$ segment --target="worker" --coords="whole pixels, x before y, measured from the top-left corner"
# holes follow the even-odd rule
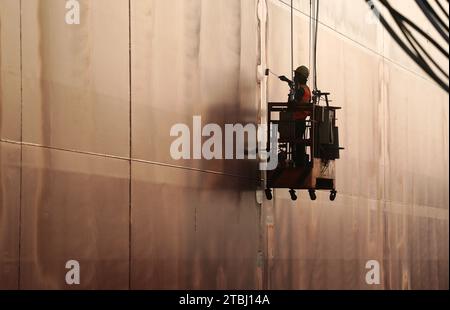
[[[305,66],[299,66],[295,71],[294,81],[295,93],[295,104],[301,106],[310,106],[312,97],[310,88],[306,85],[309,77],[309,69]],[[311,111],[307,110],[303,111],[295,111],[293,114],[293,118],[295,122],[295,126],[296,138],[304,139],[306,128],[306,118],[311,115]],[[294,145],[293,151],[293,159],[297,167],[304,167],[307,163],[306,150],[306,146],[304,142],[299,142]]]
[[[296,69],[294,79],[294,81],[296,89],[296,95],[295,93],[297,103],[300,104],[307,105],[311,104],[311,92],[308,86],[307,87],[307,83],[309,76],[309,69],[305,66],[300,66],[300,67]]]

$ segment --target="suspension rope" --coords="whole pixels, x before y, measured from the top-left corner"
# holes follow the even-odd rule
[[[313,80],[314,87],[314,91],[318,91],[317,80],[317,46],[318,38],[319,18],[319,14],[320,0],[316,0],[315,6],[314,19],[314,36],[313,57],[313,66],[314,66],[313,70],[314,74],[314,82]]]
[[[290,8],[291,12],[290,11],[291,17],[291,73],[292,81],[294,81],[294,9],[293,0],[291,0],[290,4]]]
[[[307,67],[311,68],[312,60],[312,55],[311,51],[312,43],[312,0],[310,0],[309,2],[310,4],[309,19],[309,66]]]
[[[310,0],[310,11],[309,18],[310,16],[309,31],[309,69],[312,65],[313,79],[313,85],[314,91],[318,91],[317,82],[317,45],[318,39],[319,17],[319,12],[320,0]],[[294,4],[293,0],[290,0],[290,14],[291,48],[291,66],[292,82],[295,78],[294,71]]]

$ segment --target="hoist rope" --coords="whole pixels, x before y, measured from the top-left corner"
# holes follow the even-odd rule
[[[312,13],[312,0],[309,0],[310,5],[309,18],[310,16],[309,27],[309,66],[307,67],[311,68],[312,60],[311,45],[312,47],[312,17],[311,19]]]
[[[314,90],[316,91],[318,90],[317,83],[317,45],[318,39],[319,17],[319,10],[320,0],[310,0],[310,12],[309,16],[310,20],[309,27],[309,68],[312,68],[313,76],[312,82]],[[290,0],[290,28],[291,34],[290,38],[291,48],[291,66],[292,82],[295,78],[294,71],[294,4],[293,0]]]
[[[315,19],[314,24],[315,22],[314,29],[315,33],[314,34],[314,45],[313,49],[314,61],[313,65],[314,67],[314,90],[316,91],[318,90],[317,83],[317,46],[318,38],[319,18],[319,14],[320,0],[316,0],[315,11]]]
[[[293,0],[291,0],[290,6],[291,22],[291,73],[292,81],[294,81],[294,9]]]

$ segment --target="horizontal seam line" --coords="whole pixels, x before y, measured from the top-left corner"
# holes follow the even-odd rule
[[[262,179],[254,178],[246,176],[233,174],[210,170],[207,170],[182,166],[159,162],[141,159],[105,154],[86,151],[77,150],[54,147],[37,144],[34,143],[22,142],[4,139],[0,139],[0,142],[24,146],[41,148],[51,150],[67,152],[83,155],[87,155],[104,158],[120,160],[125,161],[130,161],[138,163],[141,163],[158,166],[185,170],[204,173],[225,176],[256,181],[258,182],[263,181]]]

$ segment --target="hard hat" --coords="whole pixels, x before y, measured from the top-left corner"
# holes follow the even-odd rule
[[[308,68],[305,66],[302,66],[298,67],[295,71],[296,75],[298,75],[303,78],[308,79],[310,73]]]

